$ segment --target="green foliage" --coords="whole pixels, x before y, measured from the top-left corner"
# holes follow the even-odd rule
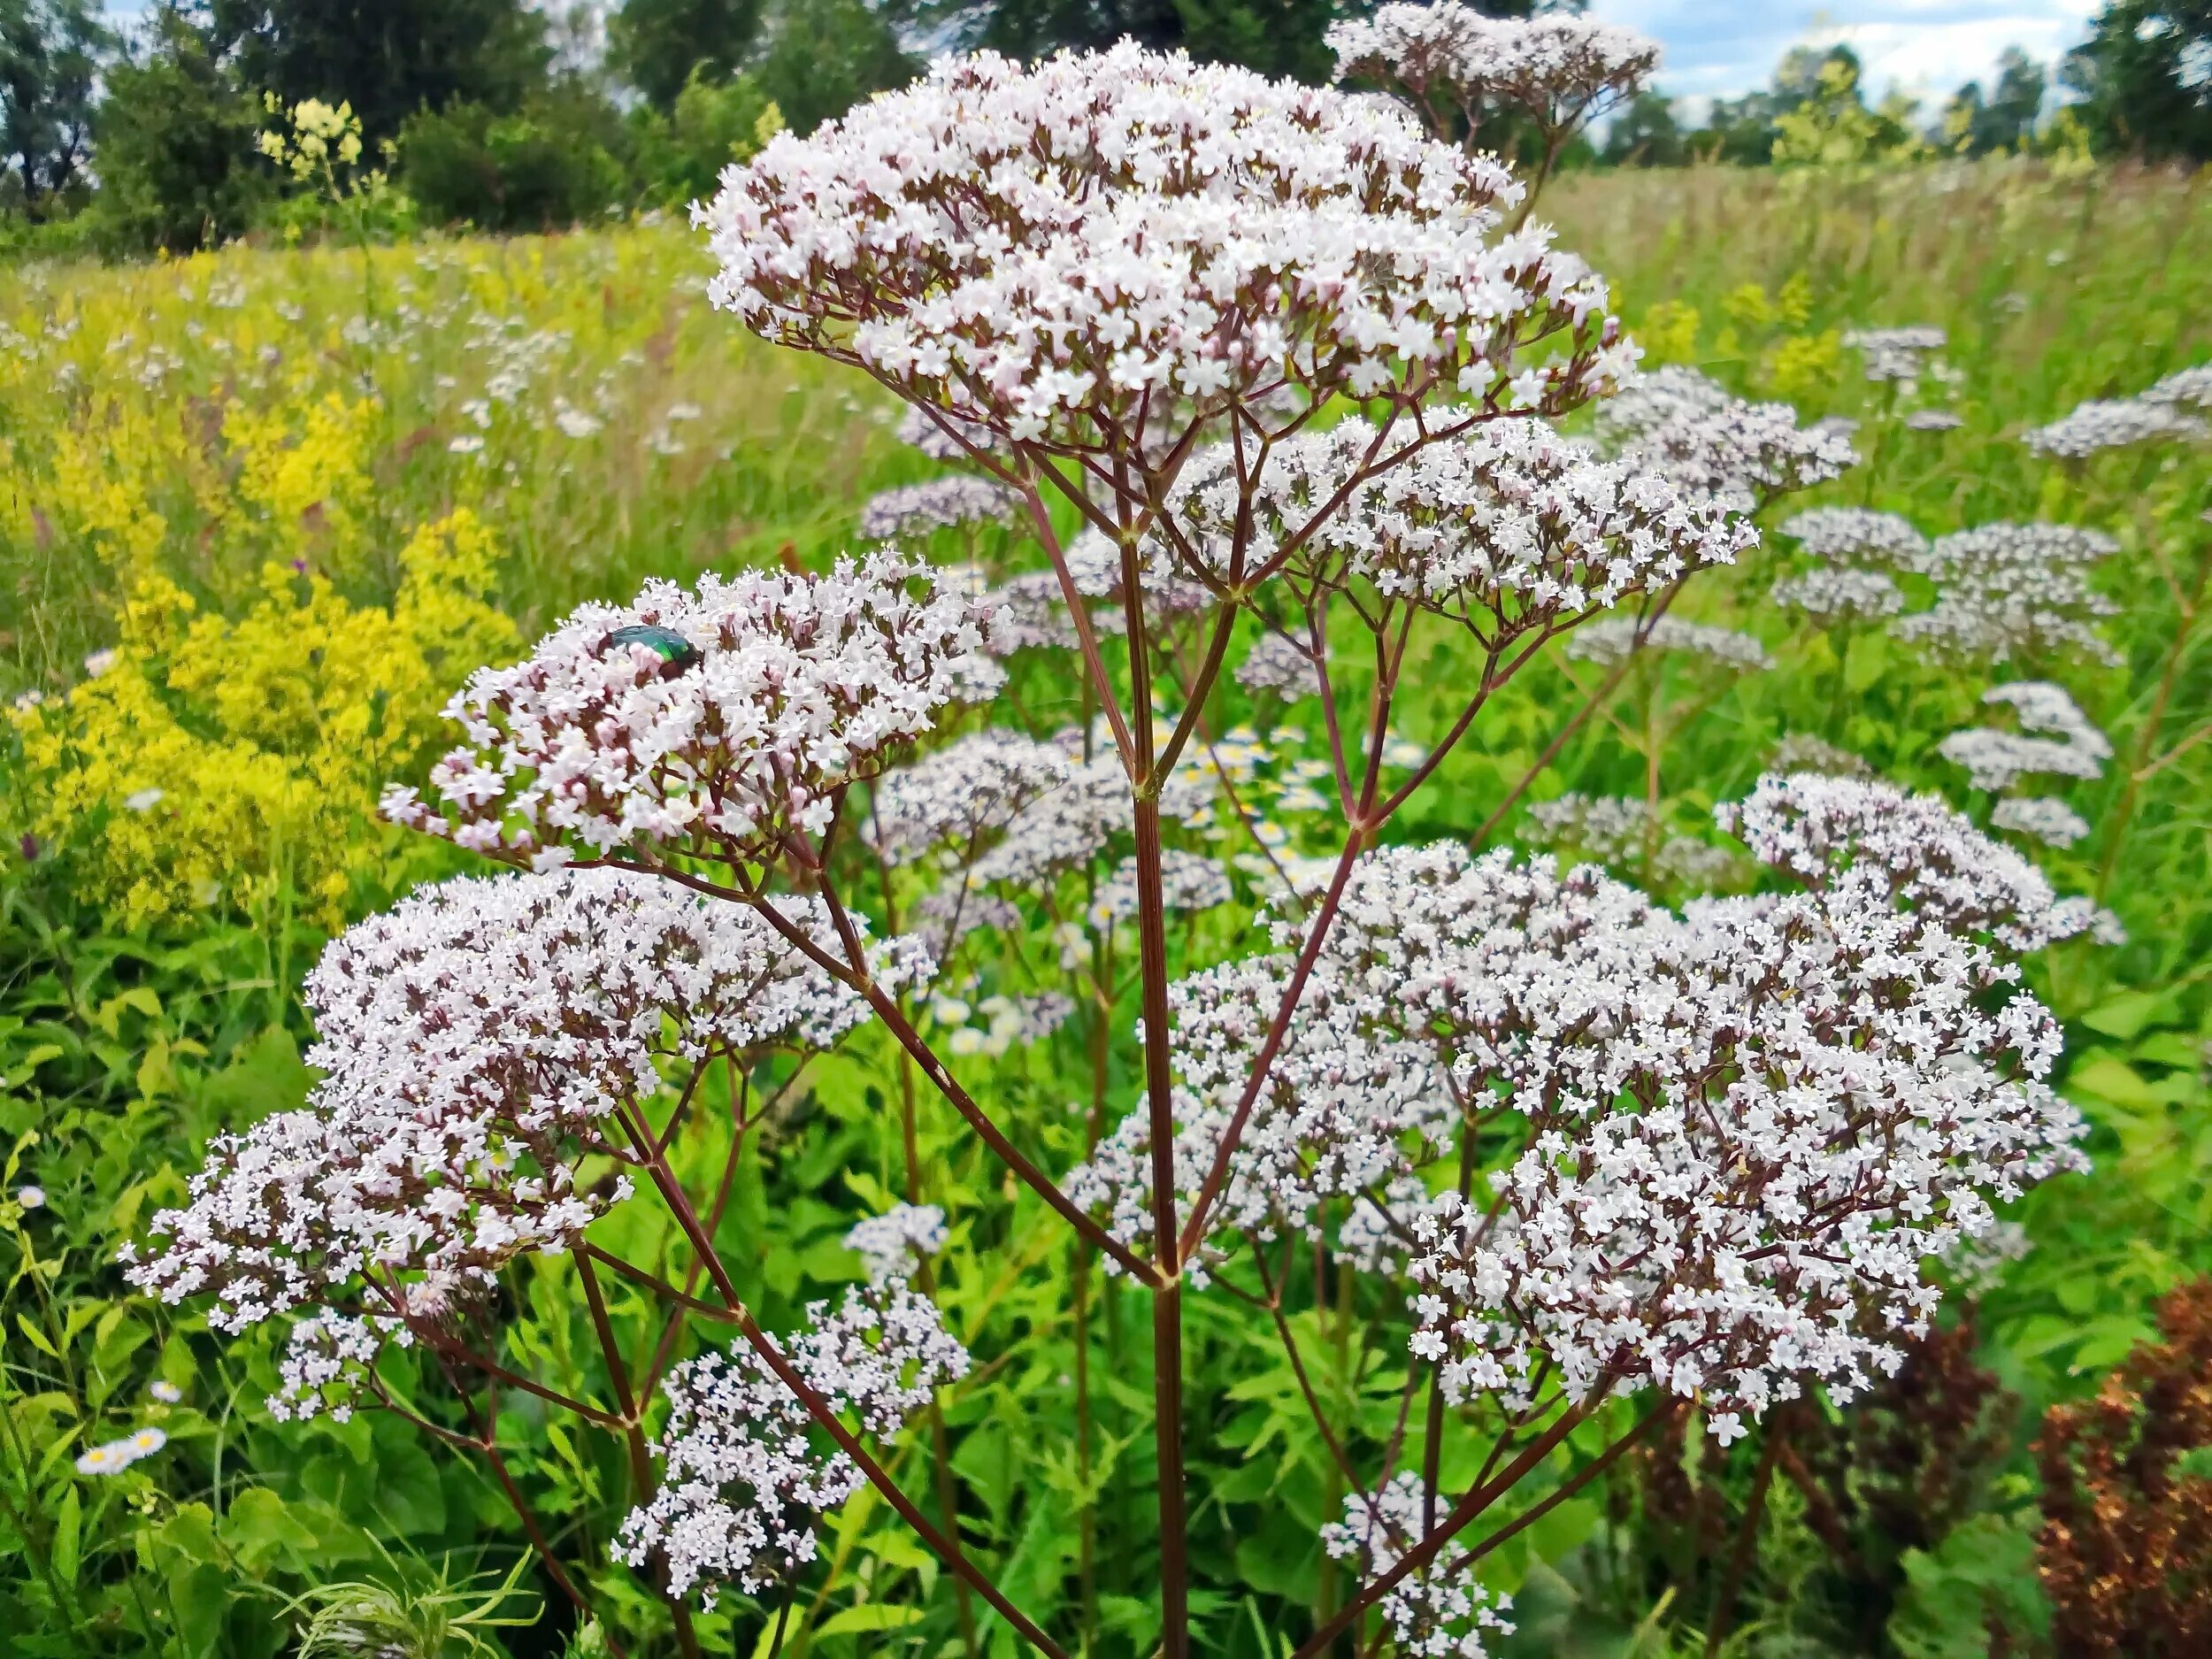
[[[760,0],[625,0],[608,20],[608,57],[619,73],[658,110],[670,111],[695,80],[710,83],[726,81],[742,66],[761,27]]]
[[[201,35],[173,10],[165,9],[155,19],[152,43],[142,61],[119,61],[107,73],[108,93],[96,119],[102,188],[91,211],[102,242],[115,250],[146,254],[158,248],[182,254],[241,235],[272,188],[266,170],[253,155],[262,112],[227,65],[219,61]]]
[[[2089,40],[2067,56],[2061,79],[2080,96],[2080,112],[2101,154],[2201,162],[2212,158],[2212,0],[2112,0],[2093,21]]]
[[[428,222],[505,231],[540,229],[574,223],[603,213],[623,197],[625,180],[622,166],[603,141],[595,107],[580,100],[535,101],[511,114],[497,114],[482,104],[459,103],[434,114],[421,111],[407,119],[401,131],[402,185]]]
[[[753,77],[741,74],[718,83],[700,69],[694,69],[667,115],[648,107],[633,116],[634,169],[641,199],[652,204],[672,209],[711,196],[723,168],[748,159],[784,124],[781,111]]]
[[[97,66],[114,42],[94,0],[0,0],[0,169],[12,169],[19,204],[42,217],[72,194],[89,150]]]
[[[754,74],[761,89],[795,131],[803,134],[877,90],[906,83],[919,66],[900,43],[892,14],[874,0],[780,0]]]
[[[371,145],[397,134],[403,122],[419,109],[441,110],[456,102],[480,103],[500,113],[511,112],[544,83],[549,56],[542,16],[519,0],[204,0],[210,47],[219,55],[234,58],[241,79],[249,90],[274,92],[288,106],[309,98],[350,102]]]

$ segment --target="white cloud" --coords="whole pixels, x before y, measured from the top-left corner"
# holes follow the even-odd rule
[[[1635,27],[1658,40],[1666,50],[1657,84],[1663,90],[1701,106],[1711,97],[1733,96],[1766,86],[1783,53],[1797,43],[1847,44],[1864,62],[1870,95],[1878,98],[1894,85],[1933,105],[1970,78],[1990,85],[2001,52],[2014,44],[2048,65],[2081,40],[2101,0],[1846,0],[1837,4],[1762,5],[1741,0],[1592,0],[1591,15]]]

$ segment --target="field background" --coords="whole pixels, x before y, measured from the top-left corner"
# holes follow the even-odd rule
[[[644,580],[779,560],[818,569],[849,544],[869,495],[937,470],[893,436],[894,409],[864,381],[757,342],[703,298],[704,257],[678,225],[643,223],[565,237],[220,252],[144,266],[11,268],[0,294],[0,695],[21,705],[0,739],[0,1127],[8,1194],[35,1185],[42,1206],[0,1199],[7,1362],[0,1476],[12,1538],[0,1617],[36,1652],[259,1653],[357,1590],[411,1629],[473,1607],[449,1586],[478,1568],[503,1572],[514,1539],[488,1482],[386,1421],[280,1431],[262,1412],[270,1353],[211,1341],[197,1317],[126,1297],[112,1256],[195,1167],[206,1136],[300,1099],[298,979],[328,931],[459,861],[375,823],[374,793],[438,752],[437,704],[475,662],[521,644],[586,598],[627,598]],[[1848,175],[1700,170],[1566,177],[1541,213],[1602,272],[1651,361],[1695,363],[1739,392],[1860,419],[1863,465],[1815,498],[1900,511],[1930,534],[2005,518],[2094,524],[2123,542],[2103,577],[2124,663],[1962,671],[1796,626],[1763,601],[1787,544],[1691,590],[1687,613],[1760,632],[1780,665],[1716,695],[1665,750],[1669,823],[1686,829],[1749,784],[1786,732],[1822,733],[1897,780],[1987,810],[1933,750],[1997,679],[2059,677],[2113,737],[2119,761],[2069,797],[2101,833],[2043,862],[2062,890],[2095,894],[2129,928],[2124,947],[2066,946],[2028,970],[2070,1027],[2066,1087],[2094,1119],[2095,1175],[2057,1181],[2022,1209],[2032,1245],[1976,1310],[1977,1354],[2020,1402],[1960,1529],[1921,1552],[1884,1651],[1979,1653],[1942,1609],[2032,1603],[2031,1439],[2047,1406],[2086,1394],[2151,1331],[2154,1299],[2212,1263],[2212,1124],[2203,1072],[2212,1024],[2212,742],[2129,781],[2212,715],[2212,663],[2172,643],[2186,626],[2156,567],[2202,568],[2208,468],[2202,447],[2071,469],[2031,457],[2021,431],[2212,356],[2212,203],[2200,179],[1985,163]],[[828,1241],[888,1185],[888,1136],[869,1110],[866,1050],[815,1089],[829,1133],[769,1155],[749,1177],[750,1271],[785,1309],[852,1275]],[[1014,1379],[955,1408],[963,1459],[1018,1590],[1049,1598],[1063,1559],[1022,1491],[1065,1493],[1050,1310],[1028,1309],[1044,1334]],[[1590,676],[1549,662],[1497,702],[1401,835],[1467,834],[1490,814]],[[1608,1518],[1599,1505],[1532,1534],[1508,1570],[1602,1652],[1662,1651],[1685,1610],[1599,1605],[1585,1563]],[[1947,328],[1957,431],[1906,430],[1840,338],[1851,327],[1909,324]],[[1316,1567],[1226,1537],[1207,1559],[1218,1651],[1259,1655]],[[578,1522],[618,1504],[614,1474],[551,1432],[520,1471],[552,1513]],[[801,1637],[829,1654],[879,1650],[847,1563],[878,1517],[843,1530]],[[1600,720],[1532,792],[1642,793],[1647,763]],[[127,1482],[73,1479],[75,1451],[145,1421],[165,1425],[172,1448]],[[1790,1562],[1807,1523],[1781,1502],[1761,1544],[1778,1641],[1793,1628]],[[998,1100],[1041,1109],[1080,1056],[1041,1052],[993,1076]],[[558,1611],[508,1640],[516,1653],[561,1651]],[[984,1177],[940,1127],[949,1194]],[[993,532],[933,548],[944,559],[1009,553]],[[1045,727],[1064,716],[1047,686],[1023,713]],[[1455,664],[1441,652],[1427,667],[1442,708]],[[1136,1642],[1141,1613],[1122,1609],[1109,1641]]]

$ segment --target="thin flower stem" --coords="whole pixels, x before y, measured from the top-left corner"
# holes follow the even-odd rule
[[[1441,1525],[1429,1532],[1387,1571],[1372,1581],[1291,1655],[1291,1659],[1311,1659],[1329,1647],[1341,1632],[1407,1578],[1429,1564],[1455,1536],[1512,1487],[1594,1412],[1594,1405],[1571,1408],[1495,1478],[1464,1494]]]
[[[1064,1650],[1007,1598],[991,1580],[909,1500],[883,1466],[861,1443],[754,1320],[702,1227],[686,1194],[663,1159],[649,1156],[650,1138],[624,1114],[625,1125],[641,1153],[649,1155],[648,1171],[722,1295],[737,1313],[740,1331],[749,1345],[908,1525],[957,1575],[966,1579],[1020,1634],[1050,1659],[1070,1659]]]

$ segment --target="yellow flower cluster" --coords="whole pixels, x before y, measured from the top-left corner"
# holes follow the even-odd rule
[[[264,566],[261,596],[240,620],[196,615],[190,596],[156,572],[141,575],[124,613],[123,641],[98,672],[62,697],[18,711],[34,833],[81,856],[86,895],[127,926],[151,924],[216,905],[262,912],[289,887],[311,918],[328,926],[343,919],[354,878],[373,865],[379,847],[362,833],[381,784],[412,764],[436,733],[436,710],[472,666],[514,653],[516,626],[488,603],[495,549],[475,514],[464,508],[418,531],[402,551],[399,593],[389,609],[349,603],[323,576],[303,576],[279,562]]]

